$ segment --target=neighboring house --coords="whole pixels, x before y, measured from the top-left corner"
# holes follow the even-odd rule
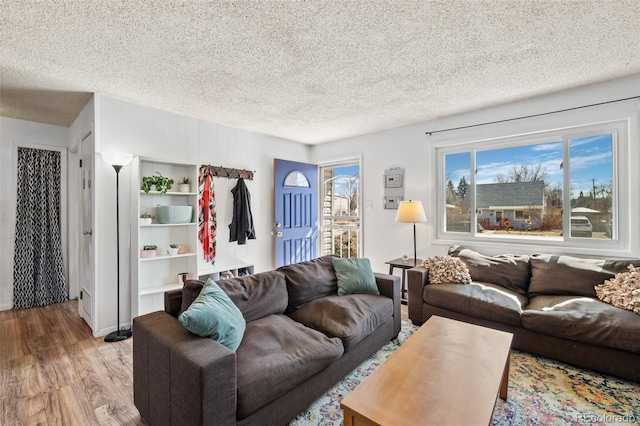
[[[540,227],[545,206],[544,191],[545,183],[541,181],[533,181],[531,182],[518,182],[483,184],[476,185],[477,197],[476,211],[479,224],[488,229],[496,229],[508,227],[515,229],[536,229]],[[469,196],[465,195],[465,204],[469,204]],[[535,210],[538,214],[532,215]]]

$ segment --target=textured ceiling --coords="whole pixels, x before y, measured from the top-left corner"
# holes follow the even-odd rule
[[[239,128],[308,143],[317,143],[348,137],[640,73],[640,1],[607,0],[603,1],[364,1],[63,1],[1,0],[0,5],[0,115],[27,120],[69,126],[94,92]]]

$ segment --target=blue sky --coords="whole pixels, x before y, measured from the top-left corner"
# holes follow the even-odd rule
[[[552,187],[562,184],[562,141],[539,144],[477,152],[477,183],[495,183],[498,175],[508,176],[513,166],[518,167],[525,165],[529,167],[536,167],[541,163],[547,174],[546,182]],[[570,139],[571,194],[574,199],[582,190],[586,195],[592,188],[594,178],[596,187],[611,184],[613,175],[612,156],[612,134],[601,135]],[[456,186],[463,175],[468,182],[470,178],[470,154],[466,153],[446,155],[446,176]]]

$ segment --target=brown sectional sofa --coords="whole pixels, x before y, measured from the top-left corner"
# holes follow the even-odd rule
[[[339,380],[399,333],[401,325],[400,310],[400,283],[398,277],[375,274],[380,295],[364,294],[337,296],[337,280],[329,255],[311,261],[285,266],[277,270],[217,282],[241,311],[246,321],[246,330],[238,350],[234,352],[212,339],[191,334],[177,321],[177,316],[188,307],[198,294],[203,282],[190,280],[183,289],[165,293],[165,310],[134,318],[133,328],[134,338],[133,358],[134,402],[144,421],[151,425],[272,425],[285,424],[306,408]]]
[[[472,284],[447,283],[443,284],[429,284],[429,272],[422,266],[408,270],[408,315],[415,324],[421,324],[433,314],[514,333],[513,347],[628,380],[640,382],[640,315],[608,304],[597,299],[594,287],[621,272],[626,272],[629,264],[640,265],[640,260],[624,259],[586,259],[569,256],[543,254],[487,256],[459,246],[451,246],[448,255],[460,258],[468,268],[472,279]]]

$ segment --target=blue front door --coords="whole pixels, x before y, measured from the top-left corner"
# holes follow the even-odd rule
[[[274,159],[275,193],[274,205],[275,209],[274,231],[275,245],[275,267],[317,258],[318,231],[317,182],[317,166],[310,164],[277,159]]]

